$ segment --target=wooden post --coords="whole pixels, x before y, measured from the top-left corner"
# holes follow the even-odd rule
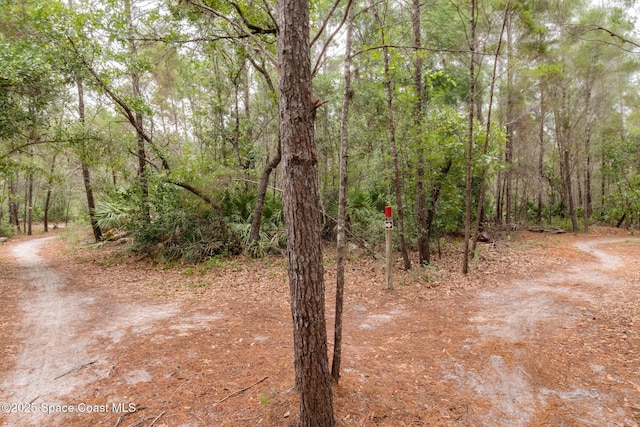
[[[387,289],[392,291],[393,287],[392,266],[392,231],[393,227],[391,206],[385,206],[385,226],[386,260]]]

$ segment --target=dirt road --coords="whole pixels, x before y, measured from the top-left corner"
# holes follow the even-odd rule
[[[0,381],[0,400],[5,421],[3,425],[14,427],[29,426],[49,426],[57,424],[54,420],[68,412],[112,412],[112,408],[97,408],[93,405],[70,401],[66,397],[82,391],[89,384],[108,375],[111,369],[108,352],[95,347],[99,339],[108,336],[117,342],[132,325],[142,328],[156,320],[175,314],[175,307],[164,306],[162,310],[141,305],[117,312],[104,309],[104,301],[98,301],[105,293],[100,290],[89,292],[79,292],[70,286],[65,276],[57,272],[45,259],[38,255],[39,249],[53,237],[31,240],[15,245],[11,251],[20,268],[19,280],[11,285],[25,289],[19,301],[19,309],[23,313],[20,327],[15,332],[13,339],[20,341],[20,346],[13,369]],[[121,411],[129,410],[127,404]],[[107,294],[106,301],[112,301]]]
[[[463,362],[456,364],[456,379],[462,387],[467,387],[490,402],[491,409],[472,418],[478,425],[524,426],[531,425],[637,426],[638,413],[628,402],[639,402],[637,370],[640,366],[635,349],[629,351],[627,363],[634,365],[636,371],[620,372],[607,359],[607,354],[586,354],[583,360],[578,356],[593,344],[590,340],[598,338],[590,324],[606,313],[609,304],[615,307],[637,289],[618,276],[611,273],[625,266],[623,259],[599,248],[624,244],[629,239],[599,239],[576,243],[575,247],[590,255],[591,259],[560,270],[549,271],[537,277],[514,280],[506,286],[496,290],[479,292],[475,311],[469,320],[479,333],[479,338],[469,345],[468,351],[490,345],[498,348],[488,355],[488,363],[482,367],[475,364],[470,368]],[[575,363],[584,363],[579,375],[567,375],[561,371],[573,371]],[[550,416],[545,409],[551,406],[564,408]],[[611,391],[611,383],[624,385],[627,390]],[[541,381],[549,373],[555,377],[552,381]],[[573,339],[575,347],[567,345]]]
[[[397,290],[384,291],[384,272],[379,263],[363,258],[350,262],[345,316],[343,374],[335,393],[337,419],[343,426],[612,426],[637,427],[640,420],[640,240],[627,237],[554,237],[526,235],[514,243],[485,246],[475,272],[467,278],[443,266],[396,273]],[[297,400],[292,388],[292,355],[285,265],[280,259],[250,260],[240,258],[197,272],[191,267],[164,270],[127,259],[117,250],[107,253],[86,250],[70,255],[61,240],[39,238],[0,248],[0,304],[7,308],[0,315],[2,352],[0,362],[0,426],[212,426],[295,425]],[[327,287],[331,294],[334,271],[327,267]],[[333,310],[328,296],[329,329]]]

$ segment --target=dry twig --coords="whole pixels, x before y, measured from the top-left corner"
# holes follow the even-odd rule
[[[240,394],[247,390],[264,381],[269,377],[265,375],[265,377],[250,385],[232,393],[214,403],[214,405],[216,405],[225,401],[230,398]]]
[[[82,368],[93,364],[97,362],[99,360],[94,360],[89,362],[73,368],[70,370],[54,378],[54,380],[56,380],[65,376],[75,371],[82,369]]]

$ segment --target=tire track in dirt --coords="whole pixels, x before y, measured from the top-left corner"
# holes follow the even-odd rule
[[[611,396],[607,387],[594,387],[592,382],[577,380],[564,384],[559,380],[552,384],[536,376],[540,373],[531,367],[542,367],[543,372],[550,364],[558,363],[554,356],[562,349],[542,347],[549,337],[560,337],[568,330],[580,334],[580,328],[576,325],[590,312],[582,307],[595,307],[619,296],[607,294],[607,288],[626,286],[624,282],[608,274],[624,266],[623,260],[595,247],[602,245],[622,242],[629,239],[606,239],[576,243],[576,248],[592,255],[596,260],[558,272],[548,272],[537,278],[516,280],[499,289],[479,292],[475,305],[477,310],[469,319],[472,328],[477,331],[479,338],[464,346],[467,351],[486,352],[487,356],[484,366],[467,366],[463,359],[455,361],[454,372],[448,375],[448,379],[454,382],[461,393],[475,392],[477,399],[488,402],[486,411],[470,414],[466,420],[471,425],[494,426],[571,425],[598,426],[638,426],[625,405],[626,397]],[[562,420],[547,420],[543,414],[549,405],[565,407],[572,413]],[[594,374],[599,366],[593,365]]]
[[[10,413],[0,415],[5,419],[0,424],[8,427],[37,426],[54,426],[61,413],[47,414],[44,409],[64,405],[73,405],[77,411],[79,402],[73,401],[71,396],[93,381],[109,375],[112,367],[108,359],[108,350],[115,345],[128,333],[147,333],[152,329],[150,325],[156,320],[174,315],[177,310],[172,306],[165,306],[161,309],[139,305],[113,309],[114,303],[108,295],[76,291],[38,254],[39,248],[54,237],[30,240],[16,245],[12,251],[22,271],[19,282],[12,285],[24,288],[19,304],[23,317],[20,329],[14,336],[20,348],[16,358],[14,368],[6,378],[0,379],[0,400],[3,404],[3,412],[7,412],[5,405],[9,403]],[[106,340],[112,344],[98,349],[97,342]]]

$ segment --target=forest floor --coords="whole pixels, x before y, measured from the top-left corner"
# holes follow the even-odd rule
[[[350,252],[346,275],[342,377],[334,392],[335,417],[340,426],[639,426],[640,415],[640,240],[624,231],[594,228],[590,235],[558,235],[520,231],[480,247],[470,275],[461,275],[459,244],[447,243],[433,266],[394,271],[395,290],[386,290],[384,263],[356,250]],[[72,230],[55,230],[50,237],[19,238],[0,245],[0,424],[4,426],[295,426],[299,414],[294,384],[292,337],[286,265],[284,257],[214,259],[199,266],[154,264],[136,259],[123,245],[111,244],[96,248],[82,243],[88,236]],[[325,263],[329,341],[332,349],[335,278],[335,250],[327,247]]]

